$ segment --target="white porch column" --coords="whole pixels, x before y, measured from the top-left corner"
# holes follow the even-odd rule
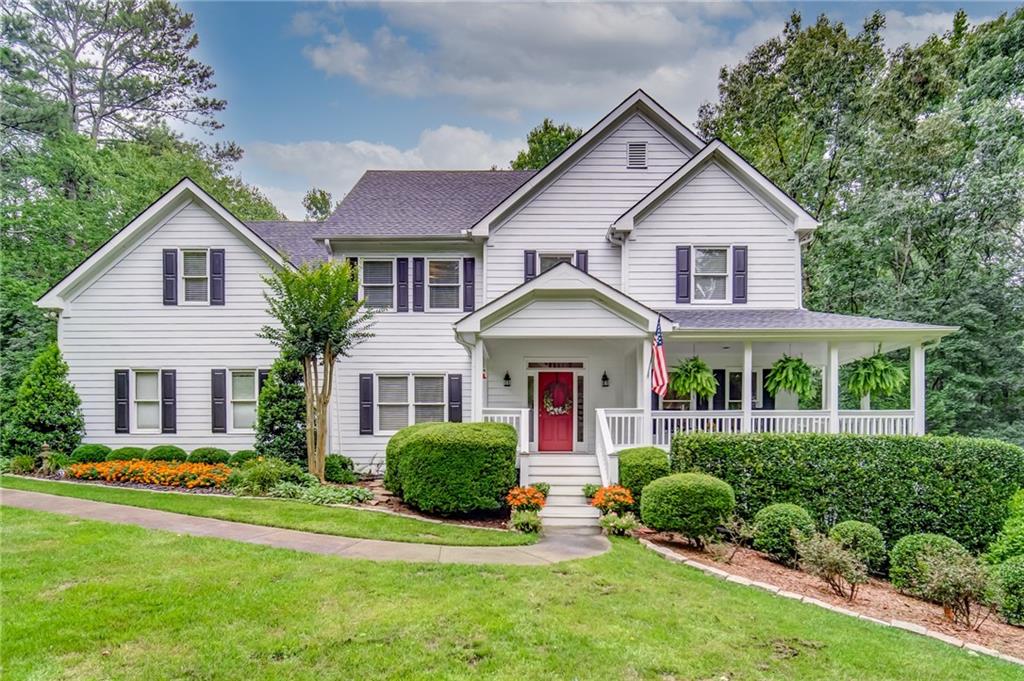
[[[652,382],[651,371],[652,349],[652,340],[644,338],[641,342],[641,351],[637,354],[641,361],[640,374],[638,382],[637,406],[643,409],[644,416],[642,420],[642,431],[640,439],[641,444],[648,445],[652,443],[652,419],[651,404]]]
[[[742,409],[741,432],[748,433],[752,431],[752,392],[751,375],[753,370],[752,361],[752,341],[745,341],[743,349],[742,397]]]
[[[916,343],[911,346],[911,387],[910,402],[913,415],[913,435],[925,435],[925,351],[921,343]]]
[[[472,348],[471,361],[472,399],[471,416],[470,421],[477,422],[482,421],[483,413],[484,395],[486,388],[486,382],[483,377],[484,369],[484,348],[483,341],[478,335]]]
[[[828,362],[826,368],[826,391],[825,396],[829,421],[829,433],[840,433],[839,410],[839,349],[837,344],[829,342],[827,346]]]

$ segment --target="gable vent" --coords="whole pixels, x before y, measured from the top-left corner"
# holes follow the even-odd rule
[[[647,165],[647,142],[633,142],[628,144],[628,152],[627,167],[630,169],[646,169]]]

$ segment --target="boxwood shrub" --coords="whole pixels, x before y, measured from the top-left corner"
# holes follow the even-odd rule
[[[928,559],[942,559],[968,555],[967,550],[958,542],[944,535],[929,533],[920,533],[906,536],[896,542],[890,553],[890,563],[889,574],[892,585],[898,589],[914,596],[927,599],[928,569]]]
[[[767,506],[755,514],[753,522],[753,547],[767,554],[776,560],[789,565],[795,564],[797,557],[797,545],[799,541],[809,539],[816,531],[814,521],[806,510],[796,504],[780,503]]]
[[[641,499],[643,487],[659,478],[667,476],[671,473],[667,452],[655,447],[638,447],[622,450],[619,454],[619,483],[630,490],[638,508]]]
[[[645,487],[641,503],[641,514],[644,524],[655,530],[677,532],[689,539],[699,541],[704,537],[713,535],[717,526],[731,514],[735,506],[735,498],[732,488],[722,480],[701,473],[683,473],[660,478],[651,482]]]
[[[230,458],[229,454],[226,450],[214,447],[201,447],[192,451],[188,456],[188,462],[193,463],[222,464],[227,464]]]
[[[105,461],[112,450],[108,446],[100,444],[82,444],[75,448],[70,455],[72,463],[96,463]]]
[[[143,458],[147,460],[172,461],[187,461],[187,454],[184,449],[173,445],[157,445],[148,450]]]
[[[873,573],[882,575],[887,557],[886,544],[880,530],[871,524],[853,520],[837,523],[829,532],[829,537],[860,560]]]
[[[1009,512],[1007,502],[1024,483],[1024,449],[1001,441],[963,437],[834,435],[830,434],[679,434],[673,441],[671,459],[673,471],[699,470],[730,482],[737,494],[737,512],[747,520],[768,503],[791,502],[803,506],[822,527],[840,518],[855,518],[876,525],[890,544],[904,535],[923,532],[943,532],[977,553],[983,550],[1000,529]]]
[[[1001,531],[989,547],[984,558],[987,563],[998,564],[1015,557],[1024,557],[1024,488],[1014,495],[1008,505],[1009,515],[1005,522]]]
[[[517,437],[515,429],[507,424],[489,423],[436,423],[409,433],[401,433],[400,446],[396,447],[398,470],[403,499],[408,503],[424,511],[443,514],[454,514],[496,510],[502,507],[504,498],[516,481],[516,457]]]
[[[998,592],[998,604],[1000,616],[1007,622],[1019,626],[1024,626],[1024,554],[1010,559],[995,568],[995,576]]]
[[[248,449],[246,450],[240,450],[231,455],[229,459],[229,465],[232,467],[241,467],[244,463],[257,457],[255,450]]]
[[[359,478],[354,469],[354,464],[351,458],[340,454],[331,454],[325,457],[325,467],[324,476],[326,481],[339,484],[351,484],[357,482]]]
[[[108,454],[106,458],[107,461],[124,460],[135,460],[144,459],[147,449],[143,447],[130,446],[126,446],[115,449]]]
[[[386,489],[396,495],[402,496],[402,488],[399,463],[400,457],[400,451],[407,440],[420,431],[437,426],[437,423],[423,423],[409,426],[399,430],[389,439],[385,453],[385,471],[383,482]]]

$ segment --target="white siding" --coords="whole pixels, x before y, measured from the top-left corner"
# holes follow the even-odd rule
[[[351,457],[359,467],[383,472],[385,448],[390,434],[359,435],[359,373],[418,374],[461,374],[463,378],[463,418],[470,421],[473,383],[471,376],[470,356],[467,350],[456,341],[453,324],[468,313],[462,312],[412,312],[412,265],[410,261],[409,312],[382,312],[375,317],[373,331],[375,337],[356,348],[351,357],[338,359],[331,409],[332,449]],[[482,266],[479,249],[469,244],[424,244],[396,245],[363,243],[335,244],[335,258],[358,257],[476,257],[476,282],[477,306],[482,302]]]
[[[86,424],[86,441],[118,446],[169,443],[191,449],[200,446],[217,446],[231,451],[252,447],[252,432],[217,434],[211,433],[211,368],[268,368],[279,352],[255,333],[270,320],[265,311],[261,275],[271,272],[269,264],[251,245],[203,207],[191,202],[144,238],[138,245],[76,297],[59,324],[59,341],[70,370],[70,378],[81,398]],[[114,434],[114,369],[175,369],[177,373],[177,434]],[[162,301],[162,252],[164,248],[225,248],[225,306],[193,305],[163,306]]]
[[[621,270],[619,247],[606,240],[605,235],[610,224],[686,161],[690,156],[638,114],[628,119],[574,165],[536,195],[531,201],[491,234],[486,250],[487,271],[485,299],[492,300],[523,282],[523,250],[560,252],[584,249],[589,251],[588,272],[612,286],[619,287]],[[648,166],[646,170],[627,169],[627,143],[647,141]]]
[[[481,335],[485,337],[548,337],[564,335],[575,337],[596,337],[647,336],[645,331],[623,319],[619,315],[592,301],[582,300],[565,300],[549,301],[533,301],[508,317],[489,326]]]
[[[793,308],[799,306],[799,248],[792,228],[720,166],[712,162],[636,225],[626,249],[630,272],[627,293],[649,306],[657,308],[675,307],[675,249],[677,245],[700,245],[717,246],[748,245],[748,308]]]

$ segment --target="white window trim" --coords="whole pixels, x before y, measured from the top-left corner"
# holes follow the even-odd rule
[[[424,299],[424,307],[425,311],[430,312],[453,313],[462,311],[463,307],[463,302],[464,284],[463,279],[464,275],[462,258],[454,257],[431,257],[425,259],[424,284],[425,284]],[[458,284],[430,284],[430,262],[455,262],[457,266]],[[436,308],[430,305],[430,290],[433,286],[448,287],[457,286],[457,291],[458,301],[456,306],[448,308]]]
[[[390,307],[386,308],[371,308],[377,313],[393,313],[397,311],[397,298],[398,292],[397,269],[397,258],[384,256],[380,257],[366,256],[359,256],[358,261],[360,284],[360,299],[365,299],[365,285],[363,279],[364,269],[363,265],[365,261],[378,262],[391,262],[392,283],[390,284],[392,291],[392,298]],[[382,288],[386,285],[378,284],[370,284],[370,288]]]
[[[129,432],[133,434],[158,434],[162,432],[162,386],[163,368],[138,367],[130,369],[129,394],[131,407],[129,417]],[[137,410],[138,401],[136,382],[136,374],[141,373],[156,373],[157,381],[157,396],[155,401],[158,408],[158,425],[154,428],[142,428],[138,427]],[[145,400],[149,404],[155,400]]]
[[[233,368],[226,368],[226,411],[227,431],[230,433],[254,433],[256,429],[255,424],[255,418],[253,428],[244,428],[236,427],[234,423],[234,406],[235,400],[233,390],[233,372],[247,372],[251,371],[253,373],[254,391],[255,398],[252,400],[240,400],[240,402],[253,402],[254,408],[258,410],[259,391],[259,368],[239,367]]]
[[[449,398],[448,389],[448,374],[436,372],[418,372],[412,373],[394,372],[374,373],[374,433],[378,435],[393,435],[398,430],[384,430],[380,423],[380,406],[394,406],[406,404],[408,412],[406,426],[415,424],[415,408],[417,404],[435,406],[441,403],[444,414],[441,422],[447,421],[449,416],[448,411]],[[416,377],[442,378],[443,401],[439,403],[415,402],[415,381]],[[407,378],[407,402],[380,402],[379,378],[403,378]]]
[[[542,270],[542,257],[569,257],[569,264],[576,268],[576,250],[553,250],[551,251],[538,251],[536,257],[536,268],[537,276],[543,275],[544,270]]]
[[[194,306],[210,306],[211,292],[210,261],[210,248],[206,247],[184,247],[178,249],[178,275],[177,280],[179,305]],[[206,256],[205,260],[206,266],[206,301],[187,301],[185,297],[185,278],[200,278],[198,277],[186,277],[184,270],[184,257],[186,252],[204,252]]]
[[[732,253],[732,247],[728,245],[715,245],[701,244],[692,247],[692,260],[690,278],[691,303],[699,305],[719,305],[732,304],[732,274],[733,270]],[[697,250],[725,250],[726,254],[725,289],[725,296],[721,299],[700,299],[697,297],[696,276],[724,276],[722,275],[697,273]]]

